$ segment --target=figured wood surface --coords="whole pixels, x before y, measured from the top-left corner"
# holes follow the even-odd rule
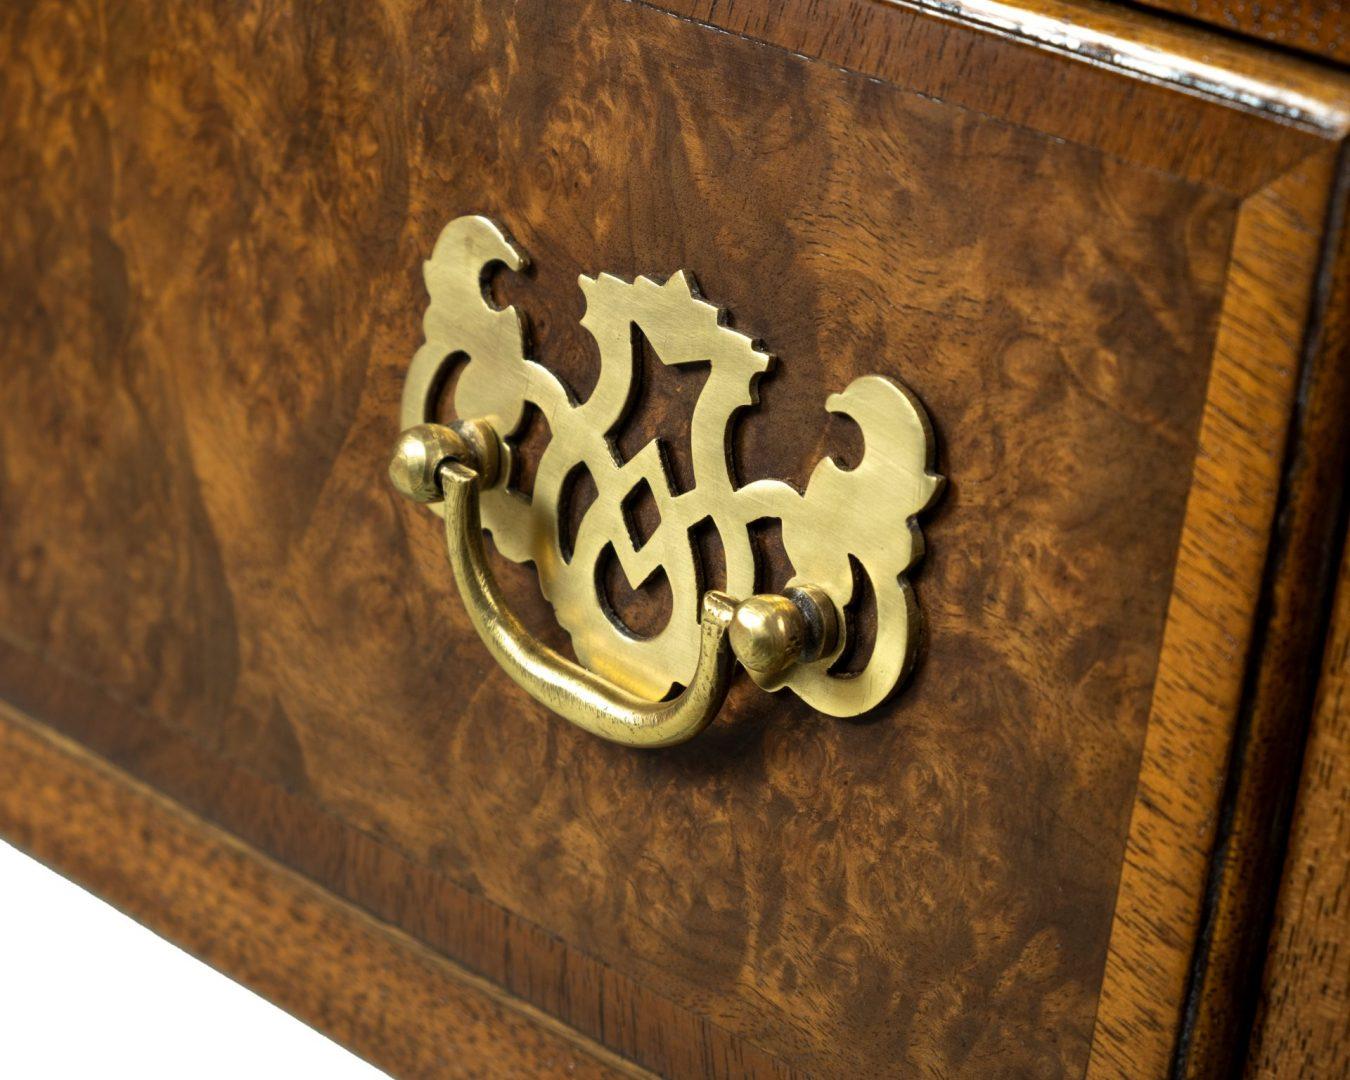
[[[43,169],[4,278],[14,284],[26,415],[5,432],[11,550],[32,553],[9,581],[7,630],[23,648],[84,672],[223,757],[304,796],[436,872],[792,1064],[821,1071],[904,1067],[977,1072],[989,1061],[1047,1074],[1080,1072],[1087,1051],[1232,225],[1231,198],[630,4],[461,8],[443,25],[413,7],[356,29],[293,11],[294,29],[270,28],[274,58],[259,61],[248,22],[195,19],[164,41],[129,8],[92,86],[76,63],[48,107],[70,111],[69,185],[108,183],[106,240],[119,254],[121,303],[82,282],[110,282],[110,249],[85,254],[63,242],[90,204],[71,197],[64,228],[38,227],[60,173]],[[381,475],[423,300],[415,269],[445,219],[474,208],[505,224],[535,262],[533,277],[499,279],[500,294],[530,316],[538,353],[583,397],[594,377],[575,281],[580,272],[667,273],[684,266],[782,361],[737,434],[741,474],[802,481],[839,433],[823,424],[826,394],[873,370],[897,372],[929,407],[956,470],[918,586],[933,644],[909,691],[870,724],[839,723],[740,684],[719,730],[674,753],[638,756],[555,723],[492,666],[454,598],[435,524],[387,491]],[[67,433],[73,424],[106,432],[85,493],[56,506],[31,480],[39,427]],[[687,424],[673,374],[656,368],[655,424]],[[389,82],[445,105],[415,109],[367,88]],[[111,128],[102,163],[80,123],[88,108]],[[402,148],[373,172],[355,135]],[[291,100],[296,133],[256,122]],[[324,74],[290,89],[283,77],[309,62]],[[505,571],[515,596],[529,596],[530,571]],[[200,55],[219,58],[193,82],[182,78]],[[432,28],[461,46],[449,66]],[[1150,491],[1147,517],[1120,491]],[[113,365],[91,382],[89,355]],[[533,623],[557,638],[537,601]],[[343,124],[314,129],[313,110]]]
[[[288,869],[259,856],[216,828],[7,707],[0,706],[0,828],[10,840],[177,944],[340,1041],[385,1070],[405,1077],[556,1076],[607,1078],[650,1075],[436,955],[388,925],[378,923]],[[113,1072],[132,1064],[113,1061]]]
[[[0,442],[0,693],[305,874],[663,1074],[927,1070],[955,1075],[1080,1073],[1161,1074],[1173,1048],[1277,488],[1330,174],[1329,136],[885,5],[792,6],[753,31],[754,4],[714,13],[735,35],[632,3],[267,7],[220,14],[127,4],[105,20],[56,3],[5,8],[0,131],[18,159],[3,197],[16,227],[0,238],[6,423]],[[531,317],[538,356],[584,395],[594,377],[574,281],[579,272],[666,273],[683,266],[783,361],[737,435],[745,473],[801,480],[822,453],[855,453],[849,430],[822,425],[824,396],[859,373],[893,370],[918,392],[936,421],[952,483],[917,583],[932,646],[909,691],[865,724],[842,724],[740,686],[724,723],[683,751],[638,757],[556,725],[492,669],[454,602],[435,528],[382,486],[400,384],[424,300],[416,268],[445,219],[485,211],[512,230],[539,270],[492,286]],[[651,363],[634,430],[679,429],[697,388]],[[51,498],[48,446],[92,440],[62,499]],[[527,572],[503,571],[535,629],[561,645]]]
[[[1262,987],[1262,999],[1246,1073],[1247,1077],[1325,1080],[1350,1074],[1350,560],[1348,556],[1342,567],[1317,703],[1312,720]]]

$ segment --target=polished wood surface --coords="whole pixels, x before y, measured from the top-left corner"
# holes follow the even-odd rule
[[[1248,1077],[1325,1080],[1350,1074],[1350,552],[1348,548],[1336,594],[1336,605],[1306,752],[1262,989],[1262,1000],[1247,1071]]]
[[[6,368],[0,372],[0,695],[273,857],[587,1035],[661,1073],[887,1072],[1163,1075],[1175,1054],[1280,491],[1298,379],[1317,362],[1314,300],[1341,128],[1285,120],[888,4],[688,6],[677,14],[625,2],[429,5],[407,3],[205,11],[132,4],[103,21],[70,5],[36,2],[0,12],[0,134],[15,151],[0,252]],[[454,601],[435,528],[383,487],[382,471],[424,299],[417,267],[444,220],[474,210],[507,224],[540,270],[493,286],[530,316],[538,356],[583,396],[594,378],[575,281],[579,272],[662,273],[683,265],[782,361],[737,435],[743,474],[801,480],[820,455],[856,452],[849,430],[823,424],[823,397],[865,371],[892,370],[916,390],[936,422],[951,490],[930,524],[928,558],[916,580],[931,643],[910,689],[863,724],[841,723],[741,686],[725,724],[678,752],[638,756],[559,726],[492,668]],[[686,422],[693,383],[648,363],[649,387],[621,447]],[[1240,52],[1261,73],[1337,110],[1345,88],[1305,66]],[[540,636],[564,646],[526,571],[500,567]],[[53,493],[52,446],[84,446]],[[786,571],[767,538],[766,577]]]
[[[650,1075],[360,911],[153,792],[42,726],[0,705],[0,825],[8,839],[208,963],[220,969],[393,1074],[408,1077],[481,1076],[488,1060],[492,1076],[618,1078]],[[227,1032],[222,1036],[248,1038],[248,1032]]]

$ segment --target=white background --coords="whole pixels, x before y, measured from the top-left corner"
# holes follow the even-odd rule
[[[10,1080],[227,1080],[308,1080],[377,1080],[385,1075],[245,988],[223,976],[7,844],[0,842],[0,1076]]]

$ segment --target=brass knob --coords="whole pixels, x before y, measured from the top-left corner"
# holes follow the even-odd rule
[[[480,421],[456,421],[448,426],[426,423],[408,428],[399,435],[389,466],[389,476],[392,486],[404,497],[421,504],[440,502],[444,498],[439,472],[442,465],[451,462],[463,464],[477,473],[480,487],[489,487],[498,479],[500,452],[497,438],[490,426]]]
[[[737,605],[729,632],[732,650],[742,665],[758,674],[771,677],[782,673],[795,663],[810,662],[833,652],[838,642],[838,615],[834,604],[823,590],[809,585],[789,588],[782,594],[763,594],[751,596]]]

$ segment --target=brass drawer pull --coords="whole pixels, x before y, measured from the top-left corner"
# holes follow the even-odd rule
[[[443,231],[423,271],[431,301],[424,318],[425,341],[413,359],[403,388],[401,436],[389,471],[396,489],[444,516],[449,556],[464,604],[482,640],[505,671],[536,700],[585,729],[619,743],[652,747],[683,743],[707,726],[724,698],[737,660],[764,690],[790,689],[822,713],[852,717],[873,708],[897,687],[913,662],[920,614],[904,575],[924,547],[914,518],[934,499],[943,481],[933,471],[933,434],[918,399],[893,379],[866,374],[826,400],[825,408],[853,419],[863,435],[863,458],[848,470],[826,457],[815,466],[804,492],[772,478],[736,483],[729,450],[736,412],[757,400],[755,386],[773,360],[699,296],[689,274],[630,282],[605,274],[579,279],[587,304],[583,323],[601,354],[601,376],[588,399],[577,403],[554,374],[527,356],[521,315],[491,302],[487,283],[494,266],[521,271],[527,260],[491,221],[477,216],[455,219]],[[694,484],[675,491],[659,438],[621,462],[612,439],[633,404],[637,329],[663,365],[706,364],[709,369],[688,430]],[[544,593],[572,640],[580,666],[531,639],[505,603],[484,557],[484,528],[507,559],[534,562]],[[597,569],[611,553],[633,585],[664,569],[674,605],[666,627],[644,639],[626,630],[597,593]],[[795,572],[781,594],[755,595],[756,566],[749,529],[766,518],[781,521],[784,550]],[[549,435],[529,497],[508,488],[513,438],[525,429],[530,407],[547,420]],[[710,524],[722,542],[726,587],[702,590],[692,532]],[[845,615],[870,586],[875,614],[872,642],[857,671],[842,670],[846,651],[861,632]],[[564,544],[561,524],[571,477],[588,474],[596,491],[573,542]],[[660,523],[642,539],[628,526],[627,505],[644,490]],[[459,420],[449,427],[430,423],[449,372],[461,363],[452,396]]]

